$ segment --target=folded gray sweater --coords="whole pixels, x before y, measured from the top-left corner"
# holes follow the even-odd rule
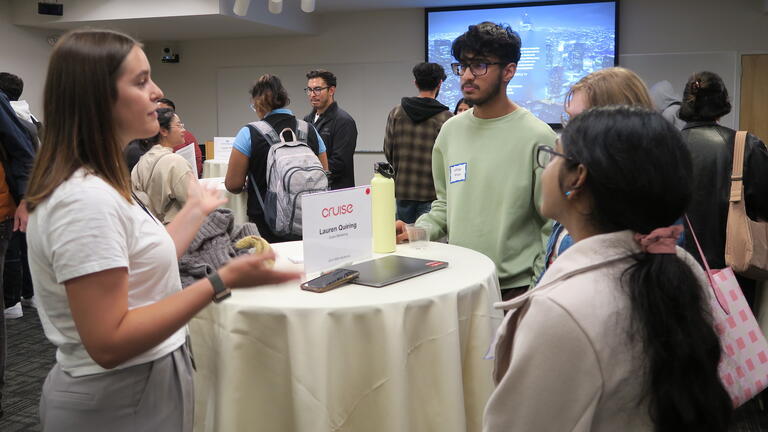
[[[212,273],[236,256],[248,253],[248,249],[237,250],[233,246],[238,240],[249,235],[259,235],[258,229],[255,224],[251,223],[235,226],[234,221],[234,215],[230,209],[220,208],[211,213],[206,219],[185,253],[179,260],[179,268],[182,286],[184,288],[198,280]]]

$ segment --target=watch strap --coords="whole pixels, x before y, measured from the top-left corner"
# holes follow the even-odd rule
[[[225,285],[218,273],[219,272],[214,272],[206,276],[214,289],[214,294],[212,299],[214,303],[218,303],[231,296],[231,290],[227,287]]]

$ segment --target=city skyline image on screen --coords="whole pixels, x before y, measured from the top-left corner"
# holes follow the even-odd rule
[[[461,96],[459,77],[452,73],[450,64],[455,61],[451,54],[451,44],[455,38],[467,31],[468,26],[486,21],[508,25],[519,34],[522,43],[521,56],[515,76],[507,87],[508,97],[547,123],[560,124],[564,98],[571,86],[588,73],[616,65],[616,6],[616,1],[599,1],[586,3],[556,3],[495,5],[491,7],[426,9],[427,37],[427,61],[442,64],[448,77],[441,88],[438,100],[452,109]]]

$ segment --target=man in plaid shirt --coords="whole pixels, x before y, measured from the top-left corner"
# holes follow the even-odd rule
[[[434,63],[419,63],[412,69],[419,96],[402,98],[401,104],[392,109],[388,117],[384,141],[384,151],[387,161],[393,166],[395,173],[395,192],[397,207],[397,219],[411,224],[422,214],[429,212],[432,201],[436,199],[432,173],[432,151],[435,140],[444,122],[452,116],[450,109],[436,100],[441,84],[447,78],[442,65]]]

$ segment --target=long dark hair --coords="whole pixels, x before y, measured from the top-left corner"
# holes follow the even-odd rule
[[[720,380],[717,369],[722,349],[713,326],[708,304],[702,287],[690,267],[676,255],[640,253],[634,256],[635,263],[622,274],[622,286],[626,289],[631,305],[630,338],[640,336],[646,360],[645,394],[656,431],[727,431],[733,405]],[[603,233],[629,229],[644,235],[655,229],[673,224],[685,211],[692,192],[692,166],[691,157],[678,131],[659,114],[646,109],[614,106],[594,108],[575,117],[562,132],[561,140],[565,154],[571,158],[564,169],[572,169],[580,163],[587,168],[587,176],[583,187],[592,199],[591,223]]]
[[[473,106],[473,104],[463,98],[460,98],[456,104],[453,112],[455,116],[457,113],[458,115],[458,110],[461,104],[466,104],[470,108],[474,107]]]
[[[80,168],[85,167],[117,190],[126,200],[131,201],[131,186],[121,143],[117,139],[112,113],[117,97],[117,81],[124,60],[134,46],[141,45],[129,36],[109,30],[75,30],[64,35],[56,44],[51,55],[44,91],[44,111],[46,122],[46,131],[32,171],[26,197],[30,210],[51,195],[56,188]]]

